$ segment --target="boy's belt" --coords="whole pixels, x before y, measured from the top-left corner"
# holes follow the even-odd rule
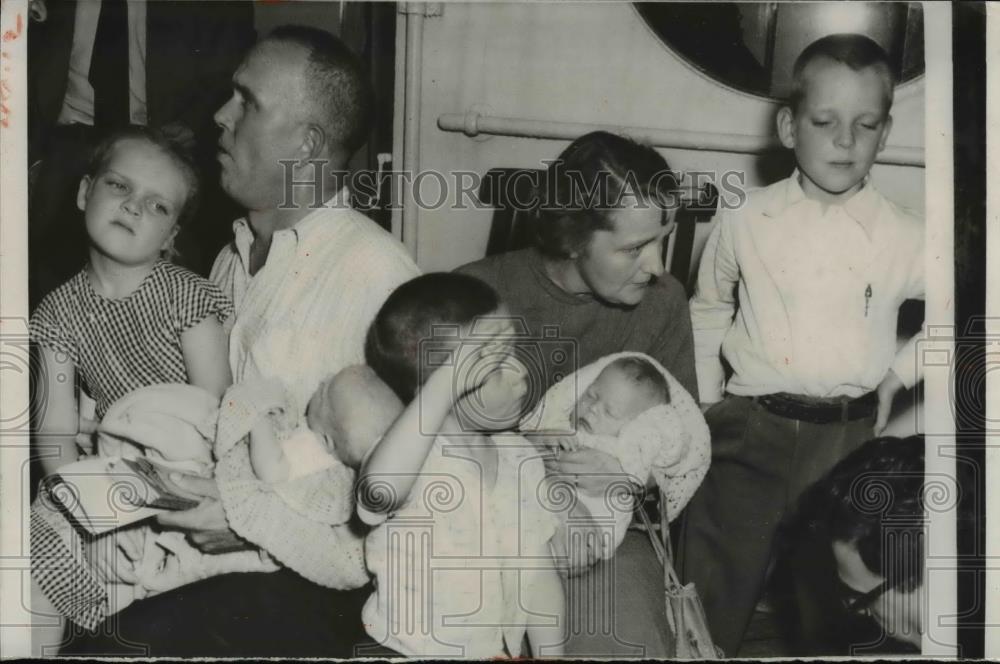
[[[784,393],[776,393],[752,397],[767,410],[777,416],[819,424],[854,421],[869,417],[876,413],[878,406],[877,394],[873,391],[855,399],[843,398],[816,398]]]

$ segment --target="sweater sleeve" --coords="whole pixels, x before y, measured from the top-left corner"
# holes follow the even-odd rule
[[[662,306],[668,309],[667,325],[655,335],[648,353],[662,364],[690,394],[697,395],[699,385],[695,365],[695,350],[691,319],[688,305],[682,286],[671,278],[667,284],[666,299]]]

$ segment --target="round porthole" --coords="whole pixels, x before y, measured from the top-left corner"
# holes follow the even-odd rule
[[[920,3],[846,2],[791,3],[677,2],[641,2],[633,4],[649,27],[666,46],[699,72],[723,84],[743,92],[773,99],[785,98],[791,85],[791,70],[796,57],[810,42],[832,33],[853,32],[864,34],[880,44],[886,51],[900,81],[904,83],[922,75],[924,71],[923,38],[923,12]]]

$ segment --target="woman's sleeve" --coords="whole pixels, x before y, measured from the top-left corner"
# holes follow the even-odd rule
[[[698,395],[698,381],[695,362],[695,347],[689,307],[682,288],[679,283],[671,279],[667,291],[667,299],[664,305],[667,309],[667,325],[655,337],[649,354],[660,362],[691,395]]]

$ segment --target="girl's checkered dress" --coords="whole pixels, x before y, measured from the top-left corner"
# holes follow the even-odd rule
[[[112,403],[136,389],[153,384],[188,382],[180,341],[182,333],[213,314],[222,322],[233,312],[231,302],[213,283],[169,262],[160,260],[135,292],[124,298],[116,300],[107,299],[95,292],[85,269],[42,301],[30,319],[30,334],[34,343],[65,355],[72,361],[87,390],[96,402],[96,415],[99,420]]]
[[[99,420],[113,403],[137,388],[154,384],[189,382],[181,346],[181,334],[211,315],[223,322],[233,313],[232,303],[215,285],[189,271],[161,260],[133,294],[118,300],[104,298],[93,290],[86,269],[49,295],[39,305],[29,321],[32,342],[66,356],[72,361],[81,380],[96,402],[96,415]],[[109,599],[105,585],[91,571],[84,553],[84,543],[92,538],[81,530],[48,498],[44,485],[31,511],[32,576],[46,596],[64,616],[87,629],[93,629],[108,615]]]

